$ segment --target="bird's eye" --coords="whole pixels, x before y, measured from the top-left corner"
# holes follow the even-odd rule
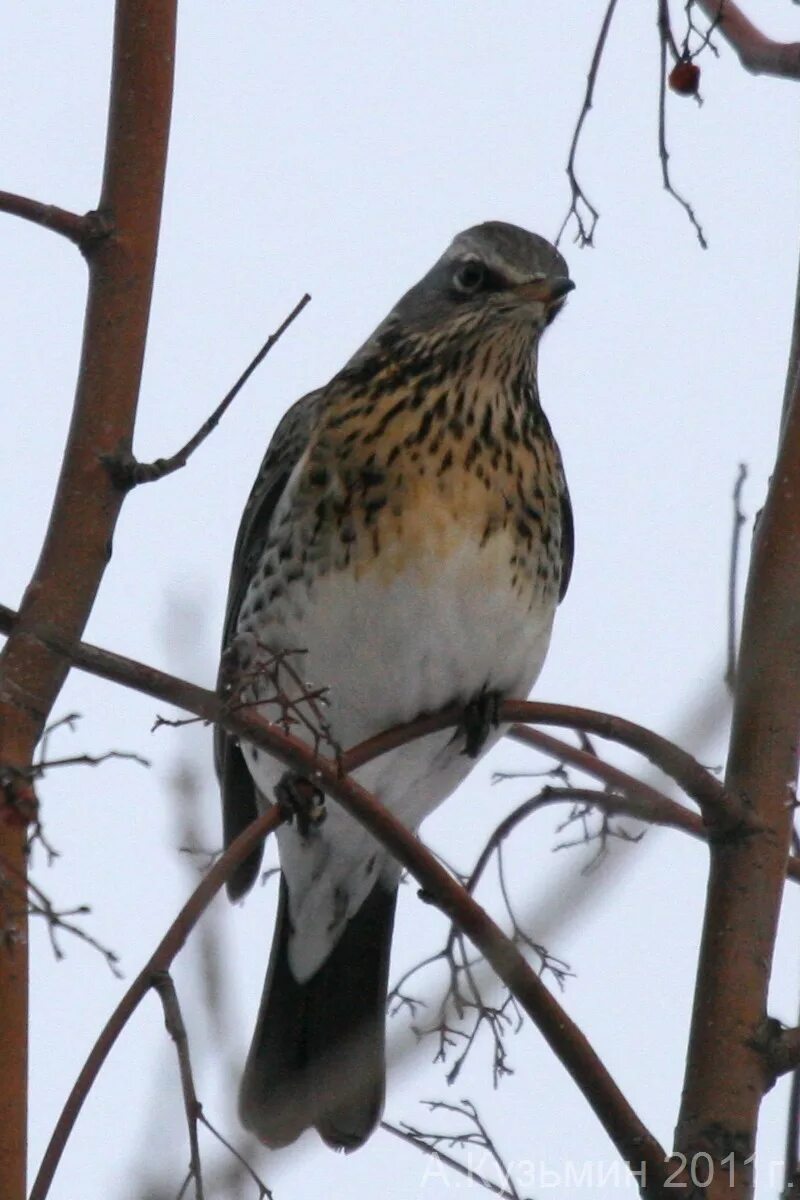
[[[458,266],[453,276],[453,285],[458,292],[463,295],[472,295],[479,291],[487,281],[488,273],[484,264],[476,260],[471,260]]]

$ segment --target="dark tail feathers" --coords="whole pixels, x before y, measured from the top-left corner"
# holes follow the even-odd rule
[[[286,885],[282,878],[275,934],[258,1019],[241,1086],[239,1106],[242,1123],[271,1148],[292,1143],[306,1128],[315,1127],[327,1145],[352,1151],[364,1143],[379,1121],[384,1104],[386,1000],[391,939],[397,893],[377,883],[320,969],[306,983],[298,983],[290,972],[287,955],[289,924]]]

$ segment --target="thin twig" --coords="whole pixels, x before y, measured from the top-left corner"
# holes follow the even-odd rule
[[[140,463],[131,453],[123,452],[104,456],[103,461],[111,473],[116,485],[124,490],[129,489],[144,483],[155,482],[184,467],[192,455],[216,427],[222,417],[248,380],[273,347],[310,301],[311,297],[307,292],[280,325],[270,336],[213,412],[191,438],[174,454],[168,458],[160,458],[151,463]]]
[[[44,775],[46,771],[52,768],[67,766],[84,765],[95,767],[103,764],[112,759],[132,761],[146,768],[151,766],[150,760],[133,751],[125,751],[111,750],[98,755],[83,754],[56,759],[38,760],[30,770],[37,777]]]
[[[592,106],[597,77],[613,15],[617,4],[617,0],[609,0],[598,37],[589,70],[583,103],[572,138],[566,171],[571,191],[571,203],[554,242],[559,244],[570,218],[574,216],[577,225],[576,240],[581,246],[592,245],[594,232],[599,218],[599,212],[590,201],[578,181],[575,170],[576,155],[584,123]]]
[[[510,1191],[472,1169],[444,1151],[433,1147],[423,1139],[425,1135],[420,1134],[411,1127],[399,1127],[383,1119],[379,1126],[385,1131],[447,1165],[471,1181],[508,1200],[518,1200],[518,1193]]]
[[[738,570],[742,529],[747,519],[741,507],[741,494],[748,473],[746,463],[740,463],[732,494],[733,510],[733,522],[731,540],[728,586],[727,663],[725,682],[731,694],[735,694],[738,607],[737,598]]]
[[[195,1088],[187,1033],[174,983],[168,971],[164,969],[153,973],[151,982],[162,1003],[166,1028],[175,1046],[178,1060],[184,1106],[187,1123],[190,1151],[190,1165],[187,1181],[194,1179],[196,1200],[204,1200],[204,1192],[197,1126],[201,1110]]]
[[[221,1133],[209,1120],[202,1109],[198,1113],[198,1121],[206,1127],[209,1131],[240,1165],[251,1178],[259,1190],[257,1200],[272,1200],[273,1194],[248,1161]]]
[[[715,57],[719,59],[719,51],[711,39],[719,24],[723,4],[720,4],[718,13],[710,22],[705,31],[700,30],[694,20],[693,9],[700,0],[685,0],[686,29],[681,50],[681,58],[685,60],[697,58],[707,47]],[[690,43],[693,33],[699,40],[699,44],[691,50]]]
[[[666,137],[666,107],[667,61],[668,50],[673,45],[668,12],[668,0],[659,0],[658,11],[658,25],[660,48],[660,67],[658,113],[658,145],[663,187],[684,210],[694,228],[701,247],[706,250],[708,245],[704,232],[691,205],[675,188],[672,183],[669,168],[669,154]]]
[[[26,906],[29,914],[43,917],[46,923],[52,950],[57,961],[63,960],[64,952],[57,939],[57,931],[62,931],[81,940],[101,955],[114,975],[118,978],[124,977],[118,966],[119,958],[116,952],[105,946],[79,926],[67,918],[88,915],[91,910],[86,904],[71,909],[57,910],[47,895],[27,876],[23,875],[5,856],[0,856],[0,899],[4,893],[17,896]]]

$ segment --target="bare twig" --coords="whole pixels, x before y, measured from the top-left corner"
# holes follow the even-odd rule
[[[585,121],[592,106],[597,77],[617,0],[609,0],[592,57],[582,106],[572,138],[566,171],[571,191],[571,200],[569,208],[554,242],[558,245],[571,218],[575,218],[577,228],[575,240],[582,246],[593,244],[593,236],[600,214],[588,198],[576,176],[575,165],[578,146]]]
[[[736,51],[743,67],[753,74],[767,74],[794,79],[800,79],[800,43],[780,43],[769,38],[753,25],[733,0],[695,0],[698,5]]]
[[[383,1119],[379,1126],[386,1132],[431,1156],[438,1162],[442,1162],[471,1181],[508,1200],[518,1200],[518,1192],[513,1192],[482,1175],[441,1149],[433,1146],[429,1141],[424,1140],[426,1136],[405,1123],[399,1127]]]
[[[442,1111],[466,1117],[470,1125],[466,1132],[456,1133],[445,1132],[437,1133],[422,1131],[403,1121],[400,1128],[385,1121],[381,1121],[381,1127],[401,1139],[444,1162],[466,1177],[495,1194],[514,1200],[520,1200],[520,1196],[506,1164],[496,1145],[471,1101],[463,1099],[458,1105],[439,1101],[425,1101],[421,1102],[432,1112]],[[440,1149],[443,1144],[467,1149],[468,1155],[475,1147],[488,1155],[496,1167],[506,1186],[500,1185]]]
[[[110,236],[113,231],[113,224],[106,213],[94,211],[81,215],[16,194],[0,191],[0,211],[19,217],[63,236],[85,251],[89,244],[100,239]]]
[[[108,468],[117,487],[127,490],[144,483],[155,482],[184,467],[192,455],[216,427],[222,417],[245,384],[273,347],[310,301],[311,297],[307,292],[280,325],[270,336],[213,412],[191,438],[174,454],[168,458],[160,458],[151,463],[140,463],[129,451],[120,451],[103,456],[103,461]]]
[[[71,909],[58,910],[46,894],[27,876],[21,872],[5,857],[0,856],[0,903],[7,907],[6,897],[13,895],[26,905],[28,914],[42,917],[47,924],[48,934],[54,956],[59,961],[64,958],[64,952],[59,943],[57,935],[61,931],[77,938],[99,953],[117,978],[123,978],[118,966],[119,956],[68,918],[87,915],[92,911],[84,904]]]
[[[97,755],[83,754],[58,758],[49,758],[48,754],[51,738],[60,729],[67,728],[74,733],[81,717],[79,713],[71,712],[49,724],[43,732],[39,745],[39,752],[35,761],[27,772],[23,772],[28,778],[37,779],[43,776],[48,769],[63,766],[85,765],[93,767],[101,765],[112,759],[129,760],[148,768],[152,765],[148,759],[135,752],[129,751],[113,750]]]
[[[38,760],[30,771],[37,777],[43,776],[48,769],[66,766],[85,765],[93,767],[99,766],[112,759],[132,761],[146,768],[151,766],[150,760],[135,752],[111,750],[98,755],[83,754],[65,757],[58,759]]]
[[[258,1189],[257,1200],[272,1200],[272,1192],[256,1172],[247,1160],[222,1134],[209,1120],[202,1109],[198,1113],[198,1121],[206,1127],[212,1135],[229,1153],[238,1163],[255,1184]]]
[[[560,833],[577,823],[580,827],[580,833],[575,837],[561,841],[554,847],[555,851],[583,846],[596,842],[597,849],[594,855],[582,868],[582,873],[587,874],[594,870],[608,853],[608,842],[613,839],[633,844],[639,843],[644,835],[644,829],[634,834],[621,827],[612,824],[614,799],[613,795],[607,808],[601,798],[598,802],[596,791],[576,789],[576,799],[568,816],[557,827],[556,833]],[[596,810],[600,810],[600,822],[598,828],[592,828],[588,818]]]
[[[729,567],[728,590],[727,651],[727,666],[724,681],[733,695],[735,691],[737,636],[737,590],[740,546],[742,529],[746,521],[746,517],[741,507],[742,490],[747,477],[747,467],[745,463],[740,463],[732,494],[733,510],[733,519]]]
[[[699,0],[685,0],[686,30],[682,43],[681,56],[683,60],[697,58],[707,47],[715,57],[719,58],[719,51],[711,39],[719,23],[719,12],[704,31],[697,26],[694,20],[694,9]],[[692,48],[690,43],[693,35],[698,39],[699,44]]]
[[[601,758],[596,754],[574,746],[543,731],[522,725],[513,725],[508,734],[512,739],[551,755],[606,784],[610,792],[598,795],[597,805],[601,807],[607,806],[613,812],[630,816],[647,823],[666,826],[684,831],[700,838],[707,837],[707,831],[700,817],[663,793]]]
[[[166,1029],[174,1043],[178,1060],[184,1106],[187,1123],[190,1151],[190,1165],[187,1180],[194,1180],[196,1200],[204,1200],[203,1178],[197,1127],[201,1109],[195,1088],[187,1033],[175,987],[167,969],[153,972],[151,985],[158,994],[162,1004]]]
[[[672,50],[677,53],[671,33],[668,9],[668,0],[658,0],[658,26],[660,46],[660,67],[658,113],[658,145],[663,187],[684,210],[694,228],[701,247],[707,249],[708,244],[702,228],[691,205],[675,188],[672,183],[669,168],[669,154],[666,137],[666,107],[667,61],[668,51]]]

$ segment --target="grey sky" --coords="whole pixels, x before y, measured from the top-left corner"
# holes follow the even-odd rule
[[[88,637],[101,644],[212,683],[231,552],[239,514],[270,433],[290,401],[328,378],[459,230],[482,219],[506,219],[554,237],[569,199],[564,164],[604,3],[312,2],[296,5],[188,0],[181,10],[173,129],[159,263],[136,446],[143,459],[171,452],[198,426],[264,339],[306,289],[314,300],[186,470],[128,499]],[[691,198],[711,244],[704,254],[682,212],[660,189],[656,139],[658,49],[652,4],[621,4],[579,158],[580,178],[602,214],[593,251],[562,243],[578,287],[541,350],[541,393],[565,459],[576,516],[576,570],[536,695],[620,712],[666,733],[686,729],[685,706],[720,687],[732,483],[739,460],[751,468],[744,501],[750,515],[761,503],[775,441],[798,252],[797,87],[746,75],[728,48],[702,58],[704,107],[670,96],[668,126],[675,184]],[[63,855],[50,871],[39,858],[36,879],[61,904],[91,903],[87,927],[120,953],[128,980],[136,973],[191,887],[168,783],[179,756],[188,756],[202,783],[202,819],[208,846],[219,839],[208,730],[149,732],[157,705],[74,674],[55,709],[85,714],[77,735],[59,734],[58,751],[134,749],[154,760],[150,774],[128,763],[53,773],[41,789],[49,835]],[[672,834],[648,837],[614,888],[548,933],[548,947],[574,967],[563,999],[653,1130],[669,1144],[677,1108],[705,876],[703,849]],[[86,280],[79,254],[50,234],[2,216],[0,471],[4,500],[2,601],[15,605],[36,558],[69,418]],[[9,6],[3,15],[3,187],[81,211],[96,203],[102,159],[112,5],[60,2]],[[416,1098],[475,1098],[510,1159],[534,1163],[520,1190],[540,1196],[583,1194],[564,1185],[565,1162],[612,1165],[615,1156],[599,1125],[537,1034],[527,1029],[510,1045],[516,1073],[491,1095],[488,1045],[481,1044],[450,1091],[429,1047],[390,1077],[387,1117],[425,1122]],[[174,1195],[188,1159],[174,1066],[156,1002],[149,999],[114,1052],[78,1125],[53,1189],[54,1200],[136,1196],[141,1164]],[[65,962],[54,964],[43,930],[35,926],[32,1023],[32,1168],[71,1083],[121,989],[96,955],[70,941]],[[274,894],[269,886],[232,911],[220,899],[231,1007],[225,1030],[208,1029],[191,948],[176,969],[209,1116],[235,1134],[233,1065],[244,1057],[268,953]],[[298,1151],[256,1159],[279,1200],[327,1194],[413,1200],[454,1194],[456,1177],[428,1176],[423,1158],[380,1135],[353,1158],[336,1158],[307,1138]],[[502,746],[425,828],[425,838],[467,867],[497,816],[528,791],[524,780],[489,790],[490,769],[532,762],[518,747]],[[581,869],[581,852],[550,856],[558,815],[550,811],[522,828],[508,865],[535,936],[537,905]],[[791,1021],[796,1003],[799,902],[787,896],[772,1012]],[[434,949],[444,924],[406,892],[401,908],[395,963],[412,962],[424,931]],[[781,1153],[786,1087],[777,1087],[764,1104],[761,1196],[776,1195],[768,1164]],[[750,0],[748,13],[776,36],[797,37],[796,9]],[[723,761],[720,736],[702,749],[707,762]]]

